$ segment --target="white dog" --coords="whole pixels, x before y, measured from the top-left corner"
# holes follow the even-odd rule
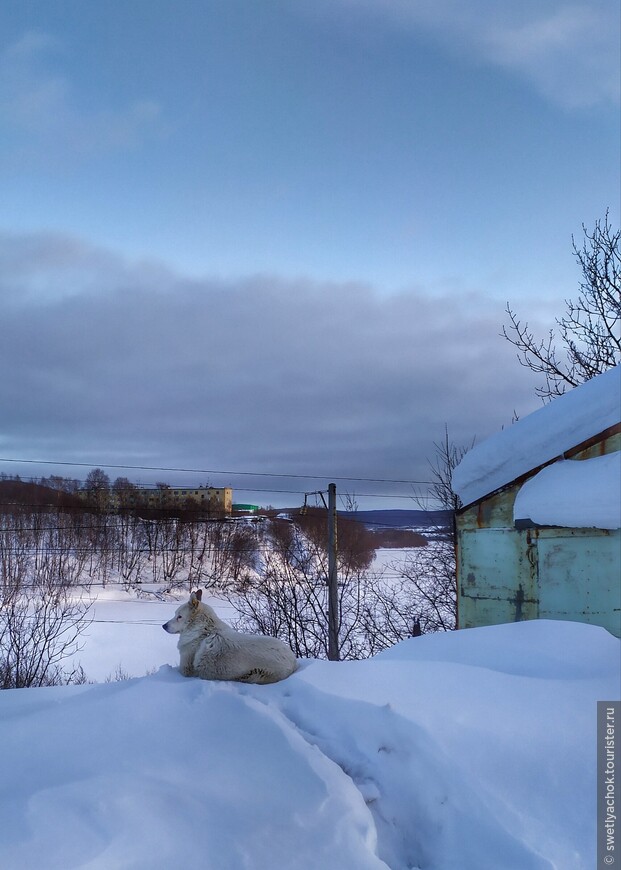
[[[235,680],[240,682],[265,684],[280,681],[291,675],[297,669],[297,661],[291,649],[279,639],[267,636],[244,634],[236,631],[220,619],[211,607],[201,601],[202,590],[191,593],[190,600],[178,608],[173,618],[162,626],[168,633],[179,634],[180,669],[182,674],[209,680]]]

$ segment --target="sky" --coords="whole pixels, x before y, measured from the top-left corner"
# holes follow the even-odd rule
[[[299,504],[301,491],[324,487],[332,478],[363,507],[408,507],[446,428],[458,445],[482,439],[538,407],[534,377],[518,365],[514,350],[501,336],[507,301],[544,336],[580,285],[571,243],[609,211],[613,226],[619,223],[619,10],[609,2],[458,0],[272,0],[261,4],[243,0],[140,0],[87,4],[73,0],[7,0],[0,7],[0,454],[0,471],[27,476],[56,473],[83,479],[91,466],[141,482],[232,485],[237,499],[262,504]]]

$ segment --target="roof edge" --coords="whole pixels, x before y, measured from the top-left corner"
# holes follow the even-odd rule
[[[522,484],[531,477],[538,473],[544,468],[560,460],[569,459],[578,453],[593,446],[600,441],[621,433],[621,421],[603,430],[599,433],[591,437],[547,461],[533,468],[509,482],[500,487],[487,493],[458,509],[455,513],[460,514],[492,496],[503,492],[517,484]]]

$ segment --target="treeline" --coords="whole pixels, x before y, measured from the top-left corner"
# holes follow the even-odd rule
[[[0,483],[0,689],[38,686],[83,680],[83,672],[65,668],[79,647],[80,637],[87,625],[93,598],[89,587],[114,582],[138,589],[145,583],[154,583],[164,589],[189,585],[238,587],[256,559],[257,541],[250,527],[187,515],[175,516],[169,511],[111,508],[87,502],[65,489],[4,479]]]
[[[54,573],[62,587],[120,582],[128,588],[146,583],[164,584],[168,589],[193,583],[206,586],[239,584],[244,571],[254,567],[259,542],[251,527],[234,523],[160,515],[154,518],[143,516],[133,510],[114,513],[67,507],[55,508],[12,504],[0,514],[0,560],[3,584],[13,586],[31,583],[43,572]]]
[[[34,577],[45,563],[52,561],[64,586],[120,582],[128,588],[148,583],[162,584],[166,590],[193,585],[236,591],[249,586],[273,559],[273,551],[280,551],[281,559],[297,561],[294,553],[282,544],[295,526],[318,552],[327,553],[327,526],[325,512],[317,508],[283,518],[253,517],[238,521],[191,501],[185,504],[166,502],[165,485],[161,483],[162,499],[158,505],[141,503],[134,486],[125,478],[118,478],[113,484],[101,469],[93,469],[82,488],[73,479],[54,477],[26,483],[16,478],[0,480],[0,550],[12,567],[5,572],[5,583],[14,586],[19,578]],[[375,534],[351,518],[339,519],[339,566],[345,576],[351,568],[371,565],[378,543]]]
[[[62,669],[77,648],[93,600],[88,587],[116,582],[139,591],[154,583],[159,591],[204,586],[228,597],[236,609],[240,628],[284,638],[299,657],[328,657],[327,612],[328,541],[325,510],[312,509],[303,515],[238,519],[210,517],[197,510],[149,509],[125,506],[94,497],[86,502],[65,484],[54,489],[43,483],[23,484],[20,499],[8,497],[5,484],[16,484],[5,479],[0,485],[0,688],[46,685],[78,679],[80,675]],[[349,517],[338,520],[338,550],[339,644],[341,658],[363,658],[414,634],[454,627],[454,589],[452,578],[453,547],[437,542],[431,547],[416,547],[387,574],[373,571],[376,538],[364,525]],[[446,549],[446,571],[438,558],[440,546]],[[54,492],[62,499],[54,504]]]
[[[31,481],[22,481],[19,476],[0,475],[0,504],[3,509],[13,504],[28,505],[32,507],[60,507],[104,511],[109,513],[131,511],[153,518],[165,511],[168,515],[216,518],[225,516],[221,505],[214,500],[206,499],[199,502],[195,498],[180,499],[172,495],[172,489],[167,483],[159,482],[148,488],[137,486],[125,477],[117,477],[113,482],[102,469],[94,468],[88,474],[85,481],[59,476],[42,477]]]

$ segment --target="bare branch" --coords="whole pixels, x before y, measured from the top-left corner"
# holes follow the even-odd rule
[[[551,329],[546,339],[537,339],[526,322],[522,322],[508,303],[506,310],[510,324],[502,329],[502,335],[517,348],[520,364],[545,377],[545,384],[537,388],[536,393],[546,402],[621,362],[621,272],[620,231],[612,231],[607,210],[603,224],[598,219],[592,233],[583,225],[584,244],[579,248],[572,236],[573,253],[582,273],[579,295],[576,300],[565,300],[566,312],[564,316],[556,319],[557,332]]]

